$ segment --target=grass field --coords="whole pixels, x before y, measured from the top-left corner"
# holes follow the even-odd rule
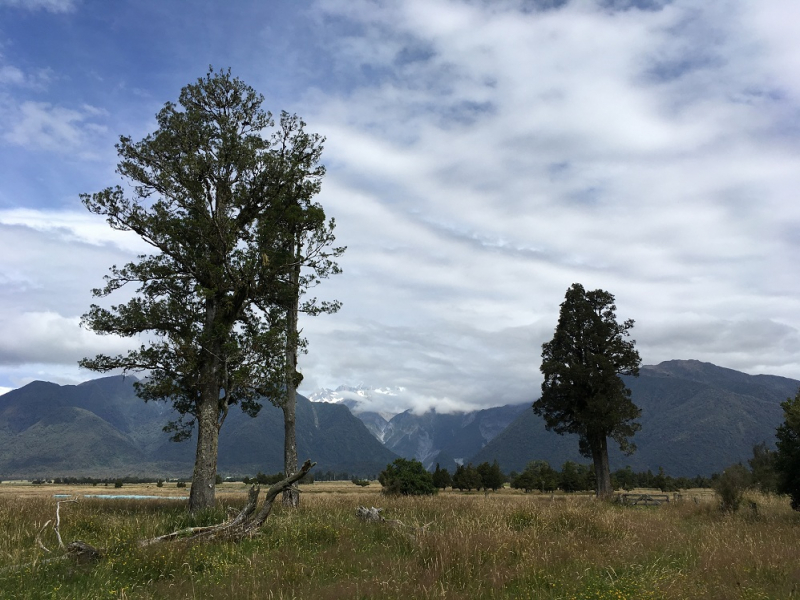
[[[141,549],[131,542],[188,526],[223,521],[227,506],[242,506],[246,487],[238,483],[220,485],[218,509],[191,518],[180,500],[113,500],[85,499],[61,506],[61,532],[65,542],[80,539],[106,550],[105,558],[97,564],[80,565],[65,561],[44,562],[50,555],[36,547],[36,535],[46,521],[55,517],[55,494],[120,493],[150,495],[183,495],[187,491],[170,486],[78,487],[0,485],[0,598],[193,598],[229,599],[421,598],[674,599],[800,599],[800,515],[791,510],[785,498],[750,495],[758,507],[757,514],[749,507],[733,515],[720,513],[708,495],[697,503],[690,499],[657,507],[626,507],[602,503],[585,496],[543,496],[506,490],[493,495],[448,493],[428,498],[384,498],[377,483],[363,489],[348,483],[304,485],[302,507],[295,512],[276,507],[260,536],[237,543],[168,543]],[[354,516],[357,505],[383,506],[385,516],[415,526],[428,525],[424,532],[361,522]],[[51,550],[57,545],[52,529],[47,529],[41,539]]]

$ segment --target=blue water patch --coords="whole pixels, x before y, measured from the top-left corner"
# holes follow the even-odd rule
[[[123,495],[101,494],[94,495],[84,495],[85,498],[114,499],[132,499],[136,500],[157,499],[182,500],[188,500],[189,496],[164,496],[142,495]]]
[[[98,494],[84,494],[83,498],[110,499],[123,499],[146,500],[151,499],[184,500],[188,500],[189,496],[164,496],[142,495],[132,495]],[[73,496],[68,494],[54,494],[54,498],[69,498]]]

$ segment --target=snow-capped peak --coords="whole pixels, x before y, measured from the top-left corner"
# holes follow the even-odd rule
[[[336,391],[324,388],[315,391],[307,397],[313,402],[336,403],[341,403],[344,399],[344,397]]]

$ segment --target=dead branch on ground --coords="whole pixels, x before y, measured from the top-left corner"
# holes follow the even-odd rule
[[[305,476],[316,463],[307,460],[298,472],[274,484],[268,489],[260,510],[256,512],[260,488],[255,486],[250,489],[248,495],[248,501],[244,508],[233,518],[217,525],[187,528],[149,539],[138,541],[138,546],[147,546],[157,543],[179,539],[221,539],[234,541],[256,534],[270,514],[275,498]]]

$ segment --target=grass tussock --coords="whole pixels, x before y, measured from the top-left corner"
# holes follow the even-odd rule
[[[172,543],[140,548],[131,542],[189,526],[224,521],[225,507],[190,517],[182,504],[172,501],[85,500],[62,506],[61,532],[66,542],[78,538],[108,551],[103,561],[93,565],[45,561],[50,556],[35,545],[36,536],[46,520],[54,517],[55,502],[50,496],[26,497],[0,496],[0,569],[0,597],[20,599],[69,598],[113,598],[302,599],[370,598],[405,599],[518,598],[563,600],[716,599],[785,599],[800,596],[800,516],[791,510],[787,499],[750,494],[739,513],[723,513],[711,502],[676,502],[653,508],[622,507],[585,498],[512,494],[471,495],[445,493],[436,497],[384,498],[371,494],[307,494],[299,511],[277,508],[259,536],[237,543]],[[361,523],[353,511],[359,504],[383,506],[385,516],[425,530]],[[51,529],[41,539],[52,550],[57,544]],[[225,505],[241,505],[243,498],[224,497]]]

